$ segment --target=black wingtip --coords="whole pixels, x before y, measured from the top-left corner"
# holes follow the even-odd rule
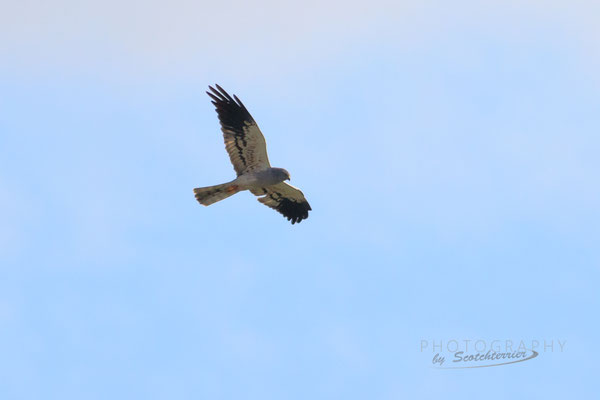
[[[209,85],[209,89],[213,92],[212,93],[208,92],[206,93],[214,99],[216,95],[218,101],[232,103],[236,103],[234,99],[230,96],[228,92],[223,89],[220,85],[215,83],[215,87]]]

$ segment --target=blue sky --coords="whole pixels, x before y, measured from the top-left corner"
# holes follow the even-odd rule
[[[476,398],[534,398],[593,397],[596,378],[600,219],[599,199],[600,104],[598,6],[585,1],[423,2],[271,2],[203,4],[190,2],[61,2],[32,2],[0,5],[0,271],[0,397],[8,399],[307,399]],[[197,205],[191,188],[219,183],[234,178],[214,111],[204,90],[215,81],[242,99],[266,135],[271,164],[286,168],[313,206],[309,220],[293,226],[245,192],[207,208]],[[524,363],[492,368],[446,371],[431,368],[433,353],[420,350],[421,341],[453,340],[555,340],[555,349]],[[557,350],[557,340],[567,341],[563,352]]]

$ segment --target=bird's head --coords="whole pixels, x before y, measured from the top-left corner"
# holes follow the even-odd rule
[[[290,180],[290,175],[288,171],[282,168],[274,168],[277,172],[278,177],[282,180],[280,181]]]

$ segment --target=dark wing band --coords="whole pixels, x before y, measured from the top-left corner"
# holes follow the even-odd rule
[[[217,84],[216,89],[209,85],[210,92],[205,92],[210,96],[215,107],[220,121],[226,148],[234,168],[238,176],[249,171],[265,169],[270,167],[267,154],[265,139],[253,118],[240,100],[234,94],[233,98],[223,89]]]
[[[262,189],[263,193],[257,193],[257,191],[252,192],[257,195],[266,194],[264,197],[257,198],[260,202],[277,211],[289,220],[293,224],[298,223],[307,218],[311,209],[309,204],[300,190],[286,183],[279,183],[279,184],[267,187]]]

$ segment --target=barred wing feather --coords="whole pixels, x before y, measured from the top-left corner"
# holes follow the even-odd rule
[[[309,204],[301,191],[295,187],[284,182],[261,189],[262,191],[255,190],[251,191],[257,196],[265,194],[264,198],[259,196],[258,201],[277,211],[294,224],[300,222],[308,217],[308,211],[312,210]]]
[[[241,101],[235,95],[232,97],[223,89],[217,84],[216,89],[209,85],[211,91],[206,93],[212,98],[212,103],[215,105],[223,134],[226,149],[230,157],[231,162],[238,176],[248,172],[266,169],[270,167],[266,147],[266,143],[263,135],[255,121]]]

